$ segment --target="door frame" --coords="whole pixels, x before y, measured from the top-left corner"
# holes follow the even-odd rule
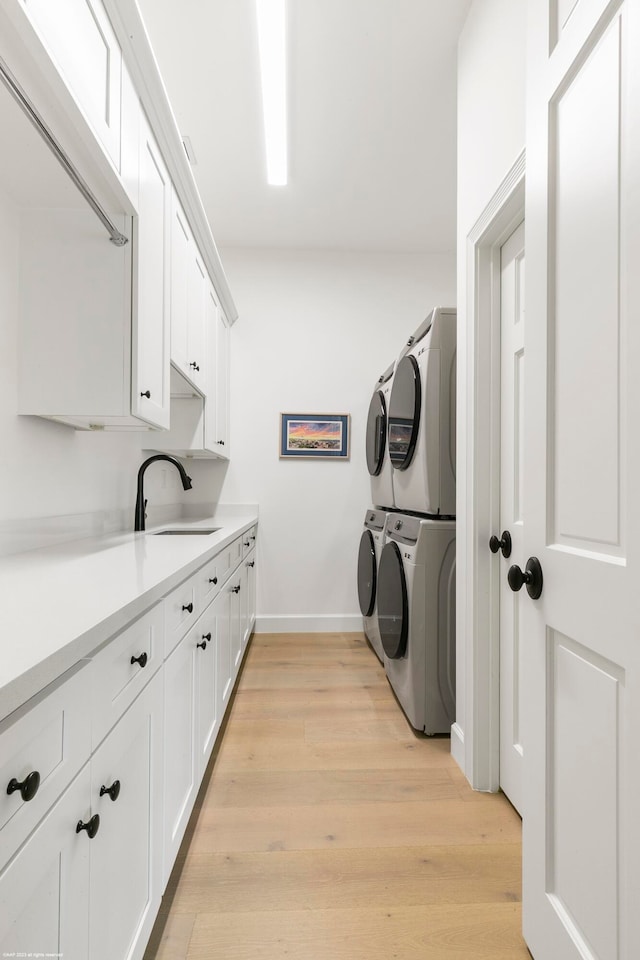
[[[460,373],[467,381],[466,424],[464,459],[468,466],[465,497],[456,509],[465,516],[465,534],[457,549],[464,551],[466,575],[458,580],[459,606],[463,618],[459,625],[463,635],[465,672],[464,732],[455,723],[452,730],[452,751],[475,790],[494,791],[499,790],[500,758],[500,705],[499,568],[488,548],[489,535],[498,531],[500,501],[500,248],[525,216],[525,153],[523,149],[467,236],[466,249],[466,299],[465,336],[467,347],[467,369]]]

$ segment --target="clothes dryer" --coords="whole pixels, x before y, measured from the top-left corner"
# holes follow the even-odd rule
[[[385,542],[379,562],[377,598],[379,627],[384,654],[385,671],[400,704],[412,726],[428,734],[449,733],[455,718],[455,575],[456,529],[454,521],[423,519],[391,512],[387,519]]]
[[[377,587],[379,558],[383,548],[387,517],[387,512],[371,509],[365,514],[364,527],[359,546],[357,570],[357,582],[359,603],[363,618],[364,633],[379,660],[383,662],[383,650],[378,623],[377,604]]]
[[[371,479],[371,494],[373,504],[379,508],[394,508],[393,471],[387,447],[388,417],[389,401],[393,384],[395,361],[379,378],[375,386],[369,407],[366,430],[366,455],[367,465]]]
[[[394,503],[397,510],[417,513],[428,516],[455,517],[456,371],[456,310],[449,308],[435,308],[408,341],[396,364],[388,411],[388,448],[393,470]]]

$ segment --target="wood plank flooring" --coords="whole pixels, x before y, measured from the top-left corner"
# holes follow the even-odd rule
[[[473,793],[451,757],[448,738],[427,738],[412,731],[394,698],[382,668],[361,634],[254,635],[224,732],[207,774],[144,960],[490,960],[529,960],[520,932],[521,821],[504,796]]]

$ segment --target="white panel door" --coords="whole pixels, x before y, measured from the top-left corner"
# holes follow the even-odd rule
[[[524,878],[523,907],[524,934],[535,960],[633,960],[640,956],[640,820],[637,812],[640,783],[638,736],[640,729],[640,447],[637,424],[640,418],[640,270],[640,3],[579,0],[558,35],[557,3],[532,0],[529,5],[529,65],[527,119],[527,297],[524,496],[526,505],[523,549],[512,561],[523,566],[531,555],[540,559],[545,583],[539,600],[522,595],[524,634],[522,716],[525,768],[523,824]]]
[[[218,620],[215,603],[211,603],[198,622],[198,629],[195,633],[195,641],[198,654],[196,658],[196,739],[197,760],[196,767],[198,783],[202,777],[213,748],[220,723],[217,676],[218,644]]]
[[[521,223],[501,248],[501,458],[500,481],[500,530],[509,533],[512,543],[512,556],[522,557],[523,532],[524,382],[524,336],[525,320],[524,297],[524,223]],[[498,555],[502,574],[500,582],[500,786],[518,811],[522,813],[522,743],[520,717],[520,695],[522,680],[520,646],[522,638],[522,594],[510,591],[505,574],[513,559]]]

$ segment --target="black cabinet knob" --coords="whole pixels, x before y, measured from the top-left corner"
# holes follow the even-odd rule
[[[253,568],[255,565],[255,561],[249,561],[251,562],[247,562],[246,566],[250,568]]]
[[[130,661],[131,665],[137,662],[142,669],[146,666],[148,660],[148,656],[146,652],[144,652],[137,657],[132,655]]]
[[[250,538],[250,540],[254,541],[256,540],[256,536],[255,535],[251,535]]]
[[[216,585],[218,581],[218,578],[216,577],[212,577],[214,578],[209,578],[209,583]]]
[[[225,445],[225,441],[223,440],[219,440],[217,443],[220,445]]]
[[[151,398],[151,394],[149,390],[147,390],[145,391],[140,393],[140,396],[149,399]]]
[[[240,585],[236,585],[236,586],[231,587],[231,592],[238,594],[240,591]]]
[[[182,605],[182,611],[187,611],[190,613],[194,612],[193,611],[193,603],[190,603],[186,605]]]
[[[98,814],[94,814],[86,824],[79,820],[76,827],[76,833],[80,833],[82,831],[86,831],[89,839],[93,839],[98,832],[100,824],[100,818]]]
[[[109,788],[104,785],[102,785],[99,792],[99,796],[101,797],[105,795],[109,796],[112,802],[115,802],[117,800],[120,793],[121,785],[119,780],[115,780]]]
[[[543,581],[542,569],[539,560],[535,557],[531,557],[527,562],[524,573],[518,565],[512,565],[509,569],[507,578],[511,591],[518,592],[524,584],[531,599],[538,599],[542,593]]]
[[[204,652],[206,650],[206,646],[207,646],[206,640],[203,639],[203,642],[199,642],[196,644],[197,648],[201,648]]]
[[[501,550],[504,558],[506,559],[510,557],[512,549],[512,541],[510,533],[506,530],[502,532],[502,537],[500,540],[494,535],[491,536],[489,543],[489,547],[492,553],[495,554]]]
[[[248,540],[244,542],[244,546],[247,547],[249,547],[251,545],[249,540]]]
[[[23,801],[27,802],[33,799],[38,791],[40,783],[40,775],[38,771],[32,771],[24,780],[20,782],[14,777],[9,781],[6,792],[10,795],[19,790]]]
[[[197,363],[198,362],[191,362],[189,365],[193,370],[198,371],[201,369]]]

